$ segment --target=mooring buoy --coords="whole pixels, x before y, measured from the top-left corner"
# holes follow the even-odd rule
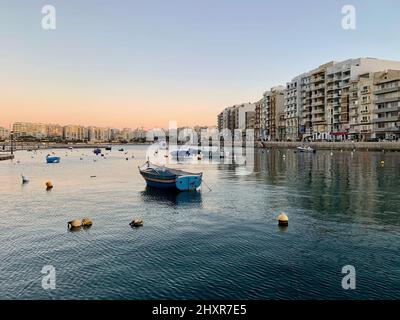
[[[288,226],[288,218],[286,214],[282,212],[282,213],[279,214],[277,218],[278,222],[279,225],[282,226]]]

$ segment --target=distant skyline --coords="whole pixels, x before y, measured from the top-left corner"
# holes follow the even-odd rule
[[[297,75],[329,61],[363,57],[372,57],[391,60],[400,60],[400,44],[398,40],[400,0],[368,1],[312,0],[280,2],[261,0],[135,1],[88,0],[83,2],[54,0],[42,1],[2,0],[0,4],[0,38],[1,42],[0,63],[0,126],[8,128],[13,121],[91,125],[101,127],[131,128],[142,127],[168,127],[168,120],[177,120],[178,126],[215,125],[217,114],[227,106],[245,102],[253,102],[261,98],[263,92],[273,86],[283,85]],[[41,9],[46,3],[56,7],[57,30],[46,31],[41,28]],[[356,8],[357,25],[355,30],[341,29],[341,8],[348,3]]]

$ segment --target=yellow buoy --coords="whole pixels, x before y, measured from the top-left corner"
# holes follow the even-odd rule
[[[78,228],[82,226],[82,221],[79,219],[75,219],[73,220],[68,222],[68,226],[71,228]]]
[[[284,213],[280,213],[277,218],[278,222],[279,225],[282,226],[288,226],[288,218],[286,214]]]
[[[143,226],[144,222],[142,219],[134,218],[136,219],[133,219],[131,223],[129,224],[133,227],[138,227]]]
[[[82,226],[87,227],[88,227],[92,226],[93,223],[91,219],[87,218],[83,218],[82,221]]]
[[[46,182],[46,188],[48,189],[52,189],[53,187],[53,185],[51,181],[47,181],[49,182]]]
[[[381,160],[380,163],[382,165],[384,165],[385,161],[384,163],[384,160]]]

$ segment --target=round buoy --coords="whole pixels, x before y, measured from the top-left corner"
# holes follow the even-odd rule
[[[138,227],[143,226],[144,222],[142,219],[135,218],[135,220],[134,218],[130,224],[130,226],[134,227]]]
[[[288,226],[288,218],[286,214],[284,213],[280,213],[277,218],[278,222],[279,225],[282,226]]]
[[[92,226],[93,223],[91,219],[87,218],[83,218],[82,221],[82,226],[87,227],[88,227]]]
[[[49,182],[46,182],[46,187],[48,190],[53,188],[53,185],[51,181],[47,181]]]
[[[384,165],[385,163],[384,159],[383,161],[382,159],[380,162],[381,165]]]
[[[79,219],[75,219],[73,220],[68,222],[68,227],[71,228],[78,228],[82,226],[82,221]]]

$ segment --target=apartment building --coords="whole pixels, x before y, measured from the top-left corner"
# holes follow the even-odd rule
[[[63,137],[63,128],[61,125],[55,124],[50,124],[46,125],[46,134],[47,138],[52,139],[62,139]]]
[[[373,127],[375,134],[374,134],[376,138],[396,139],[400,139],[400,70],[386,70],[388,71],[376,72],[374,75],[374,108]]]
[[[217,127],[220,132],[223,128],[223,119],[224,113],[222,112],[218,114],[217,119]]]
[[[265,123],[267,140],[278,140],[278,129],[280,121],[280,117],[284,114],[284,92],[285,88],[282,86],[278,86],[277,87],[273,87],[270,91],[266,91],[263,96],[264,98],[264,106],[263,104],[265,115]]]
[[[349,136],[353,139],[363,141],[367,141],[372,138],[373,128],[373,122],[372,124],[374,106],[373,101],[373,93],[374,89],[373,80],[373,73],[367,73],[359,76],[357,80],[352,80],[351,83],[349,93]]]
[[[286,88],[284,92],[284,108],[285,132],[285,136],[287,140],[295,141],[300,138],[300,115],[302,110],[300,108],[302,107],[301,84],[302,78],[306,77],[306,73],[293,79],[286,84]],[[279,135],[282,136],[282,134]]]
[[[255,133],[254,131],[255,139],[258,140],[263,140],[264,138],[265,122],[263,108],[263,99],[261,99],[256,102],[255,103],[255,112],[254,127]]]
[[[63,138],[68,141],[87,141],[89,138],[89,136],[87,128],[77,125],[68,125],[63,127]]]
[[[9,130],[5,129],[7,128],[0,127],[0,140],[5,140],[9,138]]]
[[[12,128],[14,135],[15,138],[29,137],[37,139],[42,139],[46,137],[47,137],[47,127],[45,124],[39,123],[38,123],[17,122],[13,124]]]

